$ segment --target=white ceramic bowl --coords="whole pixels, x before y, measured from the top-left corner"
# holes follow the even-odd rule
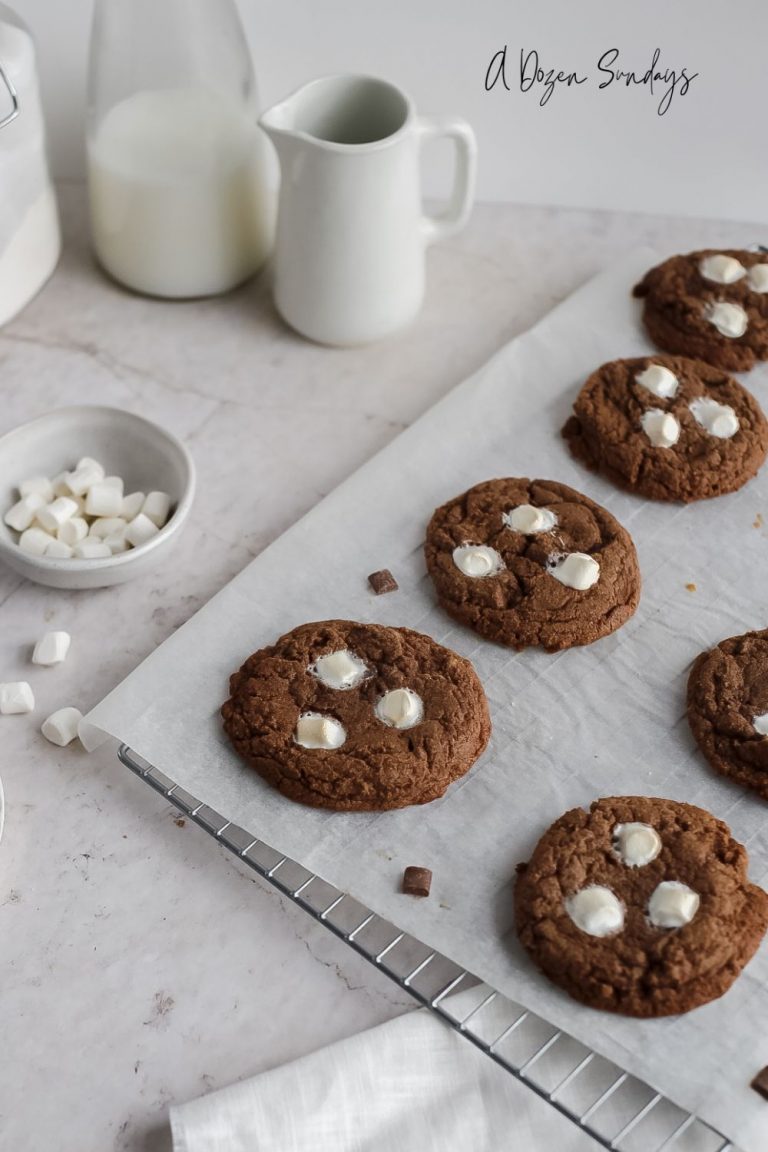
[[[0,438],[0,559],[18,573],[38,583],[61,589],[88,589],[119,584],[147,572],[168,554],[189,514],[195,491],[195,467],[187,448],[171,434],[142,417],[120,409],[98,406],[74,406],[58,409],[18,427]],[[86,454],[102,461],[109,473],[123,477],[126,494],[135,491],[165,490],[172,498],[172,515],[164,528],[143,545],[105,559],[59,559],[29,556],[16,545],[17,535],[2,522],[2,516],[17,499],[16,484],[34,475],[54,476],[73,467]]]

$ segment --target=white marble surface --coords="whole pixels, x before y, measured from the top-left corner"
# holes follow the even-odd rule
[[[53,748],[38,734],[39,723],[53,707],[73,703],[85,711],[281,531],[500,346],[629,247],[644,242],[665,253],[705,245],[737,246],[765,238],[759,226],[509,206],[480,206],[465,234],[430,253],[428,303],[414,328],[386,344],[355,351],[321,349],[292,336],[274,315],[263,280],[223,299],[180,304],[146,300],[123,293],[94,269],[85,238],[83,188],[72,184],[61,189],[67,248],[56,276],[22,316],[0,333],[0,433],[62,402],[105,402],[133,409],[165,424],[187,441],[199,466],[200,494],[189,526],[170,563],[135,583],[95,593],[64,593],[33,586],[0,569],[0,679],[30,678],[39,703],[35,715],[0,718],[0,764],[8,808],[0,855],[0,1029],[5,1057],[0,1085],[0,1144],[5,1148],[54,1148],[59,1152],[156,1152],[167,1147],[167,1106],[270,1067],[401,1012],[411,1004],[392,984],[267,887],[119,765],[112,754]],[[28,664],[31,646],[46,627],[66,628],[74,635],[70,658],[61,668],[37,669]]]

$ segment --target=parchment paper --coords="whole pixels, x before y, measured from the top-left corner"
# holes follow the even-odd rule
[[[513,341],[272,545],[103,701],[86,720],[118,738],[232,821],[282,851],[665,1093],[752,1152],[768,1148],[768,1105],[747,1085],[768,1059],[768,942],[724,998],[680,1018],[640,1022],[579,1007],[534,970],[511,933],[512,877],[546,827],[567,809],[606,794],[657,794],[699,804],[726,820],[750,852],[752,880],[768,880],[768,809],[760,800],[714,775],[694,748],[685,720],[685,685],[689,664],[699,651],[730,635],[764,625],[768,528],[759,527],[758,512],[768,521],[768,469],[738,494],[687,507],[647,502],[620,492],[573,462],[559,434],[581,382],[603,360],[650,352],[629,289],[657,256],[644,250],[587,284],[527,334]],[[377,815],[324,813],[286,801],[240,763],[224,742],[217,714],[230,674],[249,653],[305,620],[345,617],[417,628],[473,660],[489,696],[494,728],[491,746],[472,771],[430,806]],[[436,606],[420,552],[426,523],[434,507],[478,481],[504,475],[556,479],[579,488],[609,508],[633,534],[645,585],[638,613],[618,633],[591,646],[553,655],[531,650],[515,655],[450,622]],[[403,867],[414,863],[431,867],[435,877],[430,900],[413,901],[397,892]],[[366,575],[381,567],[393,569],[401,591],[377,599],[367,590]],[[765,396],[768,373],[759,369],[749,376],[750,389]]]

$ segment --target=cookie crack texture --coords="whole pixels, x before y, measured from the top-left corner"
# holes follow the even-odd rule
[[[594,1007],[638,1017],[662,1016],[687,1011],[724,994],[754,953],[768,926],[768,894],[748,881],[746,850],[732,838],[726,825],[698,807],[663,799],[639,797],[613,797],[596,801],[588,812],[577,808],[566,813],[542,836],[528,864],[519,869],[515,890],[515,923],[521,942],[542,972],[577,1000]],[[574,893],[590,885],[610,888],[626,910],[623,930],[608,937],[589,936],[568,915],[566,903]],[[687,885],[701,900],[691,921],[672,929],[654,927],[647,915],[649,900],[659,884],[671,880]],[[654,828],[661,840],[660,853],[641,868],[628,867],[612,850],[615,826],[638,822]]]
[[[230,697],[221,710],[226,733],[242,758],[287,797],[309,805],[341,810],[383,810],[430,802],[443,794],[449,785],[466,773],[485,748],[491,731],[486,697],[471,663],[429,638],[411,630],[334,620],[302,625],[279,639],[276,644],[254,653],[230,679]],[[364,661],[370,673],[357,687],[340,690],[329,687],[308,671],[319,656],[347,648]],[[343,746],[333,749],[306,749],[294,744],[293,735],[300,714],[313,711],[337,720],[347,733]],[[376,703],[388,692],[408,688],[423,701],[423,718],[413,727],[401,729],[384,724],[376,715]]]
[[[571,488],[553,481],[507,478],[481,483],[437,509],[428,526],[425,547],[426,561],[440,604],[449,614],[488,638],[517,649],[538,644],[550,651],[590,643],[620,627],[634,613],[640,598],[640,574],[634,546],[629,534],[607,510]],[[505,568],[481,580],[473,580],[455,567],[453,550],[468,538],[495,549],[503,559]],[[553,556],[579,551],[593,557],[600,566],[598,581],[586,589],[572,588],[554,578],[549,568]],[[558,522],[552,531],[528,534],[511,530],[505,519],[511,509],[527,504],[553,512]]]

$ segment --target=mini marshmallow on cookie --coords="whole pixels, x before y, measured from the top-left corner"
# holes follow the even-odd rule
[[[710,397],[701,397],[690,401],[689,408],[697,423],[713,436],[722,439],[728,439],[732,437],[738,432],[740,425],[738,417],[733,408],[729,405],[722,404]]]
[[[502,558],[496,550],[489,546],[481,545],[465,544],[453,550],[453,561],[457,568],[465,575],[471,578],[478,579],[493,575],[503,570],[505,566]]]
[[[334,750],[340,748],[346,740],[346,732],[343,726],[334,718],[314,713],[307,712],[300,716],[294,735],[294,742],[304,748],[314,750]]]
[[[677,443],[680,437],[681,429],[678,419],[671,413],[658,409],[648,409],[643,414],[640,421],[643,430],[648,438],[655,447],[666,448],[671,448]]]
[[[666,399],[671,399],[676,396],[679,386],[679,381],[673,372],[665,366],[658,364],[651,364],[634,377],[636,383],[659,398]]]
[[[747,313],[741,305],[725,301],[717,301],[705,305],[704,316],[717,330],[723,336],[734,339],[740,338],[747,330],[749,321]]]
[[[594,558],[585,553],[576,552],[551,558],[548,568],[549,573],[562,584],[575,590],[584,591],[594,586],[598,581],[600,574],[600,566]]]
[[[530,504],[522,504],[503,515],[503,523],[512,530],[528,535],[549,532],[557,525],[557,517],[550,509],[534,507]]]
[[[768,263],[760,263],[752,266],[747,275],[747,282],[750,290],[756,293],[761,294],[768,292]]]
[[[707,256],[700,261],[699,268],[702,277],[712,282],[724,285],[732,284],[743,278],[746,273],[746,269],[742,263],[734,257],[720,253]]]

